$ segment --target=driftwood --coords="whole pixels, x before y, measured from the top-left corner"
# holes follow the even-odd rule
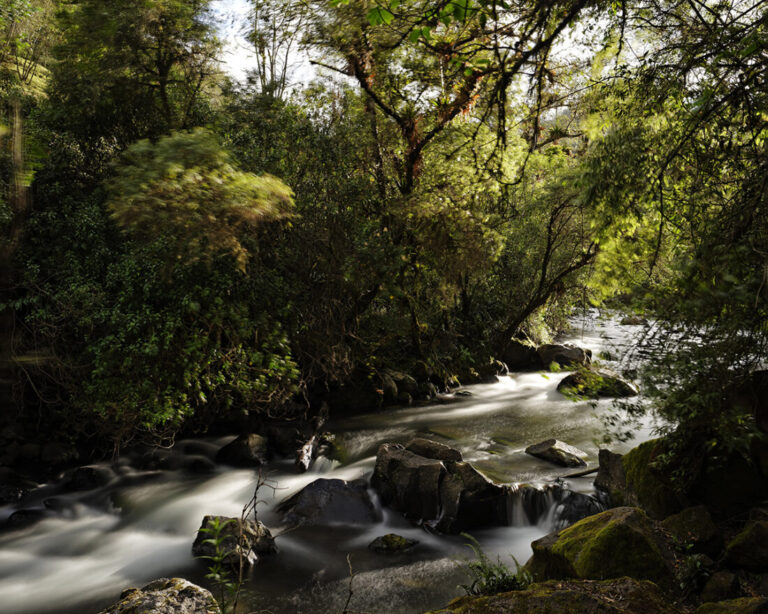
[[[593,467],[595,468],[590,468],[563,476],[560,476],[564,479],[567,478],[571,478],[582,477],[594,473],[598,472],[599,467]]]
[[[319,434],[314,434],[301,448],[297,450],[296,455],[295,466],[298,471],[302,473],[308,471],[318,454],[320,439]]]

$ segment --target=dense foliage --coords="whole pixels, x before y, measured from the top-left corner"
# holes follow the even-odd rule
[[[711,5],[650,0],[640,3],[412,0],[390,2],[257,0],[249,34],[257,59],[248,84],[234,84],[216,65],[220,47],[208,1],[144,0],[49,2],[14,0],[0,12],[0,96],[3,106],[0,223],[4,232],[0,266],[2,359],[34,353],[40,359],[23,373],[26,420],[42,412],[74,436],[96,433],[117,444],[138,435],[171,435],[184,425],[202,426],[233,411],[280,413],[293,396],[314,407],[325,391],[390,367],[432,375],[437,381],[471,377],[495,359],[504,359],[513,339],[545,340],[561,328],[574,306],[620,298],[659,321],[650,339],[671,358],[656,361],[646,384],[681,448],[745,449],[757,434],[752,406],[732,402],[765,355],[768,234],[766,210],[766,8],[749,0]],[[321,76],[291,89],[291,59],[300,41]]]

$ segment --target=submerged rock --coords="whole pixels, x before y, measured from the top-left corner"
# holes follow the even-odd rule
[[[265,437],[254,433],[242,434],[237,437],[231,442],[221,448],[215,457],[217,462],[237,467],[256,467],[265,463],[268,457],[269,448],[268,441]]]
[[[643,326],[648,325],[648,320],[642,316],[636,315],[630,315],[623,317],[620,321],[620,325]]]
[[[581,493],[571,491],[564,489],[560,489],[556,494],[556,498],[558,505],[555,517],[558,528],[564,528],[573,524],[584,518],[597,514],[605,510],[605,508],[595,497]]]
[[[270,450],[274,450],[278,454],[282,456],[293,456],[300,447],[311,437],[314,432],[314,428],[307,421],[299,420],[294,421],[271,421],[264,425],[259,431],[268,440]]]
[[[224,564],[234,568],[239,569],[241,563],[246,567],[255,565],[258,560],[258,555],[275,553],[277,549],[273,538],[268,528],[258,521],[246,520],[221,516],[205,516],[192,547],[192,554],[196,557],[209,558],[224,553]],[[221,539],[219,546],[209,541],[217,538]]]
[[[578,614],[676,614],[680,611],[666,598],[658,586],[650,582],[625,577],[606,581],[550,581],[534,584],[524,590],[508,592],[490,596],[471,596],[458,598],[450,603],[446,608],[434,611],[430,614]]]
[[[80,491],[91,490],[102,487],[109,483],[115,476],[114,472],[107,467],[96,465],[90,465],[77,468],[70,475],[65,484],[66,488],[73,490]]]
[[[132,588],[123,591],[119,601],[103,610],[98,614],[221,614],[221,610],[210,592],[181,578],[166,579],[162,578],[149,583],[140,589]]]
[[[558,384],[557,390],[563,394],[591,398],[607,397],[618,398],[635,396],[639,393],[633,385],[612,371],[605,369],[580,369],[569,375]]]
[[[279,504],[277,510],[283,514],[283,521],[287,524],[295,526],[302,525],[325,525],[341,523],[348,524],[367,524],[380,521],[381,517],[368,492],[366,480],[345,481],[340,479],[321,479],[311,483],[294,495]]]
[[[37,508],[33,508],[29,509],[21,509],[14,512],[8,517],[3,526],[5,528],[16,530],[28,527],[49,516],[49,515],[45,510]]]
[[[38,484],[25,478],[16,472],[6,467],[0,467],[0,505],[14,504],[18,502],[27,494],[38,486]]]
[[[673,578],[673,556],[665,537],[654,522],[640,509],[628,507],[621,507],[586,518],[567,528],[548,535],[532,543],[533,555],[525,567],[536,580],[579,578],[599,580],[627,576],[637,579],[651,580],[663,586],[670,586]]]
[[[369,544],[368,548],[373,551],[383,553],[405,552],[417,545],[419,541],[406,538],[396,534],[391,533],[386,535],[378,537]]]
[[[537,347],[537,352],[545,368],[549,368],[552,363],[564,368],[573,368],[581,366],[589,366],[591,363],[591,351],[572,345],[545,344]]]
[[[388,369],[384,371],[384,376],[385,376],[394,383],[398,397],[404,393],[409,395],[413,398],[417,398],[420,396],[419,391],[419,386],[415,378],[407,374],[394,370]],[[382,384],[385,382],[382,378]]]
[[[587,455],[584,452],[564,442],[554,439],[550,439],[530,446],[526,448],[525,452],[530,455],[540,458],[561,466],[572,467],[586,466],[585,461],[579,457]]]

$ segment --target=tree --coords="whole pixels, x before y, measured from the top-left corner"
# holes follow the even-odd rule
[[[282,99],[284,95],[297,60],[296,56],[298,45],[306,19],[305,13],[296,2],[282,0],[252,0],[252,9],[250,14],[251,28],[248,34],[248,40],[252,43],[255,52],[256,68],[248,75],[257,82],[259,94]]]
[[[81,0],[62,13],[61,19],[65,37],[57,52],[57,62],[52,85],[52,123],[67,128],[83,141],[96,142],[101,138],[115,139],[119,149],[138,139],[166,134],[172,129],[185,129],[198,125],[205,111],[205,101],[218,73],[216,58],[219,46],[209,16],[209,0],[119,0],[107,3],[96,0]]]

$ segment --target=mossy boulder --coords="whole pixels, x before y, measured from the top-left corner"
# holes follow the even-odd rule
[[[209,591],[180,578],[169,579],[163,578],[154,581],[141,588],[131,588],[123,591],[119,601],[100,612],[101,614],[221,614],[221,610]]]
[[[668,479],[654,466],[654,462],[663,451],[663,439],[654,439],[641,444],[620,458],[622,463],[618,463],[618,455],[600,452],[600,469],[594,485],[609,494],[610,504],[614,506],[636,506],[641,508],[651,517],[659,520],[678,512],[689,506],[688,498],[672,486]]]
[[[725,564],[731,567],[740,568],[759,573],[768,571],[768,520],[749,522],[741,532],[727,545],[724,560]]]
[[[676,614],[680,611],[665,598],[660,588],[651,582],[624,577],[606,581],[550,581],[531,585],[528,589],[489,596],[464,597],[454,600],[444,609],[435,611],[430,614],[655,614]]]
[[[536,580],[577,578],[599,580],[627,576],[638,579],[647,579],[668,587],[671,582],[674,559],[669,545],[657,524],[638,508],[620,507],[583,519],[570,527],[546,536],[532,543],[533,555],[526,564],[526,568]]]
[[[747,597],[712,603],[705,603],[695,610],[695,614],[768,614],[768,598],[762,597]]]
[[[705,506],[697,506],[687,508],[663,520],[662,527],[682,546],[689,547],[693,553],[703,553],[711,555],[716,555],[722,547],[723,543],[722,537],[709,512]]]
[[[634,386],[617,374],[607,369],[592,369],[582,368],[570,374],[558,384],[557,390],[567,396],[594,398],[605,397],[616,398],[636,396],[638,392]]]

